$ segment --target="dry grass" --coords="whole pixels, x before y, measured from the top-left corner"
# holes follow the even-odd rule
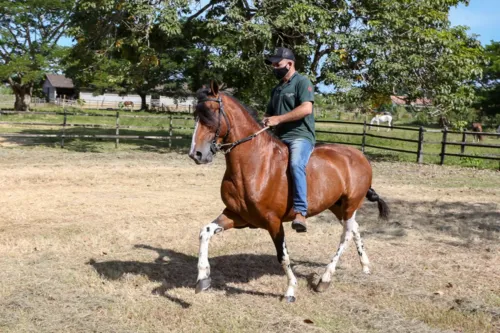
[[[183,155],[140,152],[80,153],[41,148],[4,149],[0,153],[0,180],[2,187],[0,209],[0,331],[7,332],[358,332],[494,332],[500,330],[499,236],[500,232],[500,176],[496,171],[374,162],[375,176],[374,187],[390,204],[393,214],[390,224],[377,222],[375,205],[367,203],[358,216],[374,271],[369,277],[362,274],[353,243],[342,259],[331,289],[322,294],[315,294],[310,288],[336,249],[341,229],[329,212],[313,218],[308,234],[296,234],[286,225],[288,244],[300,285],[297,303],[290,305],[280,301],[287,281],[275,259],[274,247],[266,232],[259,230],[233,230],[213,238],[210,250],[213,290],[204,294],[194,295],[199,228],[218,215],[223,207],[219,197],[219,183],[224,170],[223,161],[219,159],[211,166],[195,166]]]

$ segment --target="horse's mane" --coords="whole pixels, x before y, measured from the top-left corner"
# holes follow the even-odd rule
[[[202,123],[213,129],[217,128],[218,120],[213,112],[203,103],[198,103],[195,109],[194,114]],[[220,93],[222,94],[241,106],[257,123],[262,128],[261,120],[260,122],[257,111],[249,106],[243,103],[233,96],[226,93]],[[196,93],[198,101],[208,98],[212,91],[208,88],[200,88]]]

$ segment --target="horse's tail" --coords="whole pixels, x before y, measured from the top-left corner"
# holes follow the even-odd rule
[[[370,187],[366,195],[366,198],[371,202],[377,202],[378,204],[379,216],[380,219],[384,220],[388,220],[390,212],[390,210],[386,202],[378,196],[378,194]]]

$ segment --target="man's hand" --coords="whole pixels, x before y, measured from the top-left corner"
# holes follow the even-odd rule
[[[263,124],[266,126],[273,127],[278,125],[281,123],[281,119],[280,116],[270,116],[272,117],[267,117],[263,118]]]

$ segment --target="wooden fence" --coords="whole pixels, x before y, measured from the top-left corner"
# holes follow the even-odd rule
[[[173,140],[186,139],[186,136],[174,135],[174,130],[192,130],[194,127],[178,126],[173,123],[177,120],[192,120],[192,117],[181,116],[173,114],[161,115],[140,115],[122,114],[118,111],[111,113],[68,112],[64,109],[64,112],[34,112],[0,111],[0,115],[13,115],[17,114],[28,115],[63,115],[63,123],[2,121],[0,117],[0,124],[31,126],[53,126],[60,127],[60,133],[54,134],[0,133],[0,137],[52,138],[60,138],[62,148],[66,139],[83,138],[114,139],[116,149],[121,139],[168,140],[170,148]],[[341,121],[315,120],[320,124],[334,124],[362,126],[361,133],[317,129],[318,134],[327,134],[344,135],[350,137],[361,137],[361,143],[353,142],[317,141],[319,142],[338,143],[359,146],[364,154],[367,148],[371,148],[415,155],[415,162],[424,163],[424,156],[438,156],[440,165],[444,164],[446,156],[462,157],[500,161],[500,154],[469,155],[465,153],[465,147],[478,147],[494,149],[500,153],[500,144],[471,143],[466,141],[467,135],[480,134],[484,136],[494,136],[500,138],[500,134],[487,132],[451,131],[447,129],[438,130],[428,129],[421,127],[417,128],[397,126],[371,125],[364,123]],[[418,132],[417,139],[410,139],[367,133],[368,126],[372,127],[407,131]],[[115,117],[115,125],[71,123],[67,121],[69,116],[104,117]],[[137,118],[164,119],[168,120],[168,126],[137,126],[120,124],[120,120],[125,118]],[[416,150],[405,149],[378,145],[367,143],[367,138],[374,138],[407,142],[416,144]],[[72,127],[110,129],[115,129],[115,135],[67,134],[66,130]],[[169,136],[139,135],[124,135],[119,133],[125,129],[154,130],[168,130]],[[425,139],[425,133],[442,133],[441,141],[430,141]],[[425,152],[425,147],[430,144],[439,145],[441,149],[439,154]],[[462,134],[462,141],[448,141],[448,134]],[[447,146],[460,146],[460,153],[453,153],[447,152]]]
[[[361,143],[324,141],[325,142],[346,144],[360,146],[363,153],[365,153],[366,148],[372,148],[416,155],[416,162],[420,164],[424,162],[424,155],[440,157],[440,165],[444,165],[445,156],[463,157],[481,159],[495,160],[500,162],[500,154],[470,155],[465,153],[465,147],[478,147],[495,149],[500,153],[500,144],[494,144],[472,143],[466,141],[467,135],[476,135],[500,137],[499,133],[461,131],[451,131],[446,128],[438,130],[428,129],[422,127],[416,128],[397,126],[375,125],[371,125],[364,121],[363,123],[353,122],[316,120],[317,123],[325,123],[349,125],[362,126],[363,128],[361,133],[356,133],[327,130],[316,130],[316,133],[356,136],[361,136]],[[388,129],[398,129],[408,131],[418,132],[418,139],[410,139],[386,136],[377,134],[367,133],[367,126]],[[366,143],[367,137],[406,142],[417,144],[417,150],[410,150],[384,146],[380,146]],[[442,151],[438,154],[424,152],[424,148],[426,144],[439,144]],[[425,133],[442,133],[442,137],[441,141],[431,141],[425,140]],[[448,140],[448,134],[461,134],[463,139],[459,142]],[[461,146],[461,151],[459,154],[447,152],[447,146]]]
[[[170,148],[173,140],[186,138],[182,136],[174,136],[174,130],[190,130],[194,129],[193,127],[175,126],[174,120],[192,120],[192,117],[180,116],[174,114],[162,115],[140,115],[120,114],[120,111],[105,114],[101,113],[69,112],[65,110],[62,112],[33,112],[11,111],[0,111],[0,115],[42,115],[63,116],[63,123],[41,122],[28,122],[0,121],[0,125],[44,126],[59,127],[61,132],[57,134],[37,134],[15,133],[0,133],[0,137],[39,138],[61,138],[61,148],[63,148],[65,139],[87,138],[102,139],[115,139],[115,148],[118,148],[120,139],[162,140],[168,140]],[[146,126],[124,125],[120,124],[120,120],[126,118],[168,119],[168,126]],[[71,116],[98,117],[110,117],[115,118],[115,125],[109,125],[85,123],[69,123],[67,119]],[[69,127],[81,128],[115,129],[115,135],[83,134],[67,134],[66,131]],[[167,130],[170,134],[167,136],[133,135],[124,135],[119,132],[124,129],[155,130]]]

